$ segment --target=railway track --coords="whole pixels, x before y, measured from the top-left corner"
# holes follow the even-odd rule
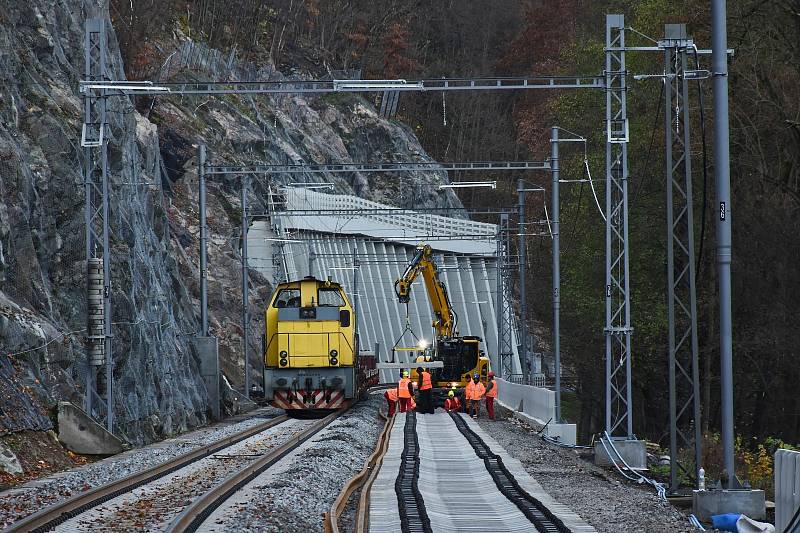
[[[122,495],[167,476],[182,469],[283,423],[289,419],[286,415],[280,415],[257,425],[191,451],[165,462],[75,496],[54,505],[49,506],[13,524],[5,532],[10,533],[35,532],[48,531],[67,521]]]
[[[227,477],[189,505],[171,522],[166,530],[171,533],[195,532],[214,511],[236,492],[284,457],[325,428],[350,408],[353,403],[349,403],[344,407],[322,419],[315,421],[300,433],[295,435],[269,453],[262,456]]]

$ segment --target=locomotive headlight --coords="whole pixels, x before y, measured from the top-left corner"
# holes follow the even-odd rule
[[[330,356],[331,358],[335,358],[338,357],[338,351],[334,349],[330,351]]]
[[[281,358],[279,362],[280,366],[284,367],[288,365],[288,360],[284,358]]]
[[[336,357],[332,357],[330,360],[330,364],[334,366],[336,366],[338,363],[338,361]]]
[[[288,352],[286,351],[280,351],[279,355],[280,355],[281,358],[287,358],[288,356]]]

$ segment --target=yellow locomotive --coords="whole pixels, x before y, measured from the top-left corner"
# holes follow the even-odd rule
[[[336,409],[343,406],[346,401],[360,396],[368,387],[377,383],[378,374],[375,368],[375,356],[359,354],[356,330],[356,320],[351,303],[341,285],[329,280],[323,281],[310,276],[303,279],[278,285],[265,312],[264,356],[265,360],[264,381],[265,397],[275,406],[290,411],[302,411]]]

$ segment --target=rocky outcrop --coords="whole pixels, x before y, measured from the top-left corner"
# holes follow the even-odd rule
[[[135,102],[121,97],[110,99],[110,145],[113,317],[114,326],[116,434],[133,443],[145,442],[204,423],[208,417],[207,397],[189,341],[198,329],[198,247],[196,145],[207,143],[212,161],[331,162],[428,159],[408,127],[379,117],[369,103],[357,97],[339,95],[309,99],[289,95],[274,97],[162,97]],[[65,399],[80,403],[84,370],[85,282],[81,131],[81,102],[76,88],[83,68],[83,20],[89,16],[108,16],[91,1],[11,0],[0,14],[0,74],[4,88],[0,97],[0,350],[22,367],[28,389],[20,388],[17,397],[34,396],[50,407]],[[238,178],[226,176],[209,182],[209,297],[212,334],[219,336],[223,372],[234,388],[242,388],[239,243],[237,233],[241,217]],[[282,175],[254,177],[249,198],[254,211],[264,212],[270,187],[297,181],[330,181],[337,190],[404,207],[459,206],[456,198],[435,186],[447,179],[443,173],[359,174],[344,175]],[[205,54],[201,63],[184,61],[197,46],[183,39],[175,59],[162,73],[166,79],[238,77],[254,71],[214,53]],[[266,279],[251,271],[251,364],[256,376],[260,310],[271,289]],[[113,32],[109,33],[110,67],[120,80],[124,75]],[[276,79],[282,75],[267,67],[256,75]]]

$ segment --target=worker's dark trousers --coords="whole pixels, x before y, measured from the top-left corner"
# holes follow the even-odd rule
[[[419,390],[419,404],[417,409],[418,413],[425,414],[434,414],[433,400],[432,389],[427,389],[425,390]]]

